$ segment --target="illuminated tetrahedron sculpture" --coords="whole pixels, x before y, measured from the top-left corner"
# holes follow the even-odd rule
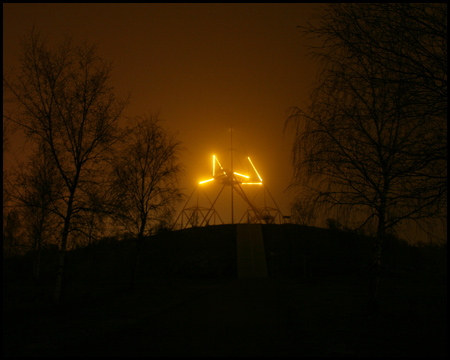
[[[180,219],[180,228],[203,226],[217,224],[224,224],[215,206],[225,187],[231,187],[231,223],[234,224],[234,215],[233,194],[236,193],[242,198],[247,205],[247,209],[237,223],[284,223],[283,217],[276,203],[262,179],[251,159],[247,157],[250,172],[246,174],[235,172],[233,168],[233,157],[231,157],[231,164],[229,168],[224,168],[216,155],[212,155],[212,174],[210,178],[200,181],[189,197],[185,205],[177,218],[176,225]],[[220,190],[212,202],[204,190],[204,187],[214,185],[219,185]],[[205,196],[209,204],[208,206],[199,206],[198,198],[200,192]],[[259,187],[251,201],[249,198],[247,189],[250,187]],[[257,206],[254,201],[257,196],[262,194],[264,201],[264,206]],[[187,207],[194,194],[197,193],[197,203],[195,206]],[[269,208],[266,201],[269,197],[273,206]]]

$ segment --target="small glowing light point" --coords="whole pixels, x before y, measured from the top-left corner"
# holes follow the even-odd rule
[[[241,176],[247,178],[249,178],[249,176],[245,175],[235,172],[233,173],[236,175]]]
[[[262,182],[255,183],[251,182],[247,183],[242,182],[241,185],[262,185]]]
[[[198,184],[201,184],[212,181],[215,179],[213,178],[210,179],[198,182],[200,183]]]
[[[249,156],[248,159],[250,163],[255,171],[258,177],[261,182],[263,181],[256,169],[251,160]]]

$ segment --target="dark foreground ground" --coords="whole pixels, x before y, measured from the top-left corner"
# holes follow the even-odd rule
[[[365,280],[339,276],[305,281],[272,278],[255,280],[171,279],[149,279],[141,282],[132,294],[118,289],[98,287],[87,296],[72,299],[58,309],[40,302],[34,298],[16,298],[10,290],[3,303],[3,356],[259,356],[447,356],[447,293],[446,276],[407,276],[383,279],[382,315],[376,320],[365,316],[366,291]]]

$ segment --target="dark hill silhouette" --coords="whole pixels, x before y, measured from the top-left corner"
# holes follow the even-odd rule
[[[335,229],[329,229],[289,224],[280,225],[268,224],[261,225],[269,277],[282,278],[302,278],[326,276],[332,274],[359,274],[366,275],[371,262],[373,238],[352,232]],[[146,239],[141,267],[142,274],[156,273],[184,277],[223,277],[236,278],[237,271],[236,225],[218,225],[200,228],[193,228],[171,232],[165,232]],[[393,237],[386,244],[383,256],[383,268],[389,275],[414,271],[444,271],[447,263],[442,254],[438,261],[436,257],[439,252],[435,247],[424,248],[410,246],[405,242]]]
[[[323,277],[330,275],[342,274],[366,276],[370,268],[373,239],[353,232],[289,224],[280,225],[268,224],[262,226],[263,238],[268,275],[271,278],[292,278],[303,279]],[[144,240],[138,278],[155,277],[204,278],[232,279],[237,277],[236,225],[216,225],[199,228],[192,228],[176,231],[162,231]],[[114,238],[105,238],[95,244],[67,252],[66,275],[68,279],[68,292],[73,286],[75,294],[85,287],[96,287],[99,283],[125,287],[130,280],[133,256],[135,249],[135,239],[118,240]],[[446,272],[446,249],[433,246],[410,246],[405,242],[393,237],[386,242],[383,254],[383,272],[388,275],[429,272]],[[33,254],[29,252],[26,256],[4,259],[3,271],[4,284],[25,281],[31,277]],[[57,248],[51,247],[44,250],[41,256],[41,282],[48,282],[50,287],[55,272]]]
[[[377,320],[366,316],[367,273],[373,239],[350,232],[293,225],[262,225],[268,278],[237,278],[236,226],[221,225],[170,232],[162,232],[145,240],[139,270],[138,282],[131,293],[129,287],[135,240],[105,239],[88,247],[70,251],[67,257],[65,300],[63,307],[55,308],[50,301],[54,284],[55,249],[47,249],[42,255],[42,278],[38,284],[29,281],[32,268],[32,254],[4,261],[3,306],[3,356],[309,356],[447,356],[446,249],[429,246],[413,247],[393,238],[384,254],[384,269],[382,285],[382,316]]]

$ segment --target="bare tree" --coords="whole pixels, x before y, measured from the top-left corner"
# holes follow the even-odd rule
[[[105,175],[105,181],[99,181],[93,186],[89,188],[89,192],[84,193],[85,203],[85,207],[83,212],[74,217],[73,222],[73,231],[77,233],[77,239],[72,244],[73,247],[88,246],[100,240],[100,238],[104,235],[106,226],[105,224],[108,214],[108,206],[106,203],[108,200],[106,174]]]
[[[63,197],[54,210],[63,220],[63,228],[61,233],[59,263],[55,293],[55,303],[60,302],[65,254],[72,218],[85,207],[83,196],[87,189],[98,177],[98,170],[101,166],[109,148],[117,141],[118,121],[125,104],[116,100],[112,88],[107,84],[112,67],[97,55],[97,48],[86,45],[75,46],[69,38],[52,48],[33,30],[24,42],[19,71],[4,82],[17,101],[18,111],[11,120],[22,127],[27,135],[39,144],[45,144],[58,175],[64,184]]]
[[[23,230],[23,219],[20,213],[19,209],[12,208],[4,215],[3,222],[3,256],[7,258],[17,255],[23,255],[25,246]]]
[[[3,185],[3,212],[4,218],[6,213],[10,210],[10,191],[9,187],[10,183],[11,171],[5,168],[5,156],[10,150],[11,138],[15,131],[17,126],[10,120],[10,111],[6,107],[7,104],[11,103],[10,94],[8,87],[3,80],[3,127],[2,131],[3,143],[3,167],[2,171]]]
[[[9,119],[11,118],[9,109],[7,109],[5,105],[9,104],[12,102],[11,98],[11,94],[4,78],[3,83],[3,130],[2,134],[3,140],[3,157],[10,149],[11,137],[14,133],[17,126]]]
[[[316,214],[314,210],[314,202],[308,202],[303,199],[297,198],[293,203],[291,207],[291,222],[296,224],[313,226],[315,221]]]
[[[135,259],[131,282],[133,286],[136,279],[136,275],[143,239],[163,222],[167,222],[173,213],[175,205],[181,200],[182,194],[178,186],[178,180],[182,170],[179,160],[179,155],[181,150],[180,143],[167,131],[161,126],[157,115],[137,117],[137,123],[131,130],[124,142],[124,146],[116,157],[112,177],[112,192],[116,201],[116,215],[128,231],[134,234],[137,238]]]
[[[61,219],[57,216],[58,202],[61,202],[64,190],[64,185],[55,165],[51,160],[50,154],[43,143],[37,153],[31,155],[29,160],[26,165],[22,164],[12,182],[11,187],[14,190],[11,192],[12,198],[17,207],[20,208],[24,219],[24,226],[27,230],[28,236],[31,241],[31,245],[30,249],[34,254],[33,277],[38,280],[40,275],[40,266],[41,250],[51,239],[55,240],[53,235],[61,224]]]
[[[382,247],[387,233],[406,221],[422,221],[438,217],[446,217],[447,179],[446,105],[447,101],[446,75],[446,4],[332,4],[325,11],[318,25],[310,25],[304,29],[306,34],[324,39],[322,45],[312,51],[322,62],[323,66],[318,85],[312,95],[310,104],[306,109],[295,108],[286,124],[294,125],[296,132],[293,150],[295,177],[294,185],[300,186],[307,195],[313,194],[317,203],[332,209],[355,227],[359,228],[375,222],[377,239],[374,253],[372,286],[369,308],[375,314],[378,310],[378,294]]]

